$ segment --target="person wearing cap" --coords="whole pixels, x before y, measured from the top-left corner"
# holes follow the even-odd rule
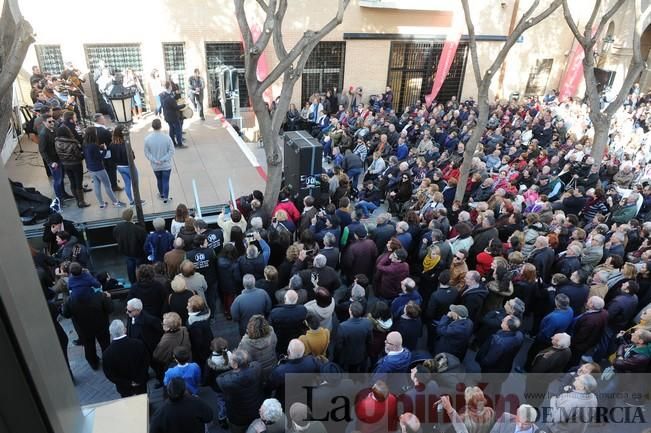
[[[430,347],[430,353],[439,353],[443,352],[450,353],[460,359],[463,359],[469,346],[470,340],[473,334],[473,322],[469,318],[469,313],[467,308],[463,305],[458,305],[454,304],[449,306],[449,312],[438,321],[433,322],[436,334],[436,338],[434,342],[434,347]]]
[[[378,258],[376,262],[376,269],[373,286],[377,297],[390,302],[401,293],[401,282],[409,276],[409,265],[406,261],[408,256],[406,251],[402,247],[397,250],[385,253]]]
[[[147,233],[143,227],[132,222],[134,213],[133,208],[127,208],[122,213],[122,222],[118,223],[113,229],[113,237],[118,245],[118,252],[126,258],[127,271],[129,280],[132,284],[136,282],[136,268],[144,262],[145,256],[144,244],[147,239]]]
[[[367,237],[368,234],[366,228],[362,225],[358,225],[354,231],[354,240],[343,253],[341,260],[341,268],[348,281],[353,281],[356,274],[363,274],[371,280],[375,266],[375,263],[378,253],[375,242]]]

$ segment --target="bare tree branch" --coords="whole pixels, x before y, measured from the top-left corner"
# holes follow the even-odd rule
[[[550,15],[561,6],[562,0],[554,0],[548,7],[535,17],[531,17],[539,3],[539,0],[535,0],[531,7],[525,12],[511,34],[507,39],[490,67],[486,72],[484,79],[491,79],[505,60],[510,50],[524,32],[530,28],[536,25]]]
[[[11,87],[19,72],[29,47],[34,41],[34,33],[31,24],[24,19],[15,0],[7,0],[8,11],[10,12],[15,24],[15,30],[10,47],[4,46],[2,48],[4,56],[3,60],[2,71],[0,74],[0,95],[3,95],[11,91]],[[6,37],[11,35],[4,34],[2,42],[3,44],[7,43]],[[0,125],[0,128],[4,128],[4,125]]]
[[[610,119],[621,106],[630,89],[644,68],[644,61],[642,58],[640,43],[641,27],[641,20],[639,19],[640,11],[640,0],[635,0],[635,9],[633,27],[634,31],[633,38],[633,56],[630,62],[628,70],[621,87],[615,99],[608,106],[604,111],[605,116]]]
[[[282,28],[287,7],[288,0],[280,0],[280,2],[276,14],[275,25],[273,29],[273,43],[276,55],[279,60],[287,56],[287,53],[282,35]]]
[[[234,0],[236,17],[240,31],[242,35],[244,47],[245,54],[245,58],[248,57],[246,54],[253,46],[253,40],[251,30],[249,26],[244,5],[245,0]]]
[[[595,40],[598,39],[603,30],[606,25],[623,4],[627,0],[619,0],[602,16],[597,29],[594,36]],[[587,32],[586,34],[587,38],[588,36]],[[637,17],[637,10],[636,15]]]
[[[267,46],[271,38],[273,31],[275,27],[275,21],[276,17],[275,12],[277,5],[277,0],[270,0],[269,5],[267,9],[267,15],[260,35],[254,45],[254,48],[256,52],[256,55],[261,55],[264,50]]]
[[[590,38],[592,34],[592,28],[595,20],[598,13],[601,8],[601,0],[596,0],[593,9],[589,18],[585,25],[584,30],[584,35],[588,38]]]
[[[266,13],[268,13],[269,7],[265,2],[264,0],[256,0],[261,9]]]
[[[572,16],[568,5],[567,0],[563,0],[563,11],[565,20],[568,26],[581,46],[584,46],[585,44],[583,40],[583,36],[579,30],[577,25]]]
[[[470,10],[468,0],[461,0],[464,12],[465,19],[469,37],[469,48],[471,56],[472,62],[473,72],[476,82],[478,88],[480,87],[481,81],[481,72],[479,63],[478,56],[476,41],[476,35],[472,18],[470,14]]]
[[[285,70],[288,69],[307,47],[312,43],[317,43],[343,21],[343,16],[345,11],[351,0],[339,0],[337,12],[335,16],[317,32],[311,31],[306,31],[299,41],[290,51],[284,59],[280,59],[278,64],[262,82],[257,90],[263,92],[282,76]]]

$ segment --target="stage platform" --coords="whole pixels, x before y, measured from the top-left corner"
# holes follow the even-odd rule
[[[197,116],[184,122],[184,136],[187,148],[176,150],[170,182],[170,196],[174,199],[166,204],[158,196],[155,176],[143,153],[144,139],[151,130],[151,122],[155,117],[151,115],[135,123],[131,129],[131,140],[139,173],[141,198],[145,201],[143,209],[147,222],[157,217],[171,218],[177,205],[184,202],[189,208],[195,208],[194,180],[203,215],[218,212],[229,199],[228,178],[231,178],[236,197],[248,193],[254,189],[264,190],[265,167],[257,163],[258,159],[264,163],[263,153],[255,144],[243,142],[229,125],[212,112],[207,112],[206,121],[201,121]],[[53,196],[53,191],[47,176],[36,144],[23,137],[22,143],[23,153],[17,148],[5,166],[9,178],[35,188],[46,195]],[[123,208],[116,208],[111,205],[104,209],[99,208],[94,192],[85,193],[85,199],[91,206],[80,210],[73,201],[68,201],[62,211],[65,218],[85,225],[88,229],[113,226],[120,218]],[[35,231],[41,234],[42,226],[25,226],[26,235],[31,238]],[[117,194],[120,201],[129,202],[123,190]],[[86,172],[83,183],[95,188]],[[119,185],[124,186],[118,173]],[[165,132],[167,124],[163,122]],[[108,201],[105,192],[104,200]]]

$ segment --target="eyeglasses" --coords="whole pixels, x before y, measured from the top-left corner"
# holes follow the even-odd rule
[[[127,308],[125,309],[127,313],[131,313],[137,310]]]
[[[454,258],[457,260],[462,260],[465,258],[463,257],[455,256]]]

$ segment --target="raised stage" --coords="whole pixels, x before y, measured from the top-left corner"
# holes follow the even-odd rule
[[[144,139],[151,130],[151,122],[155,117],[151,115],[133,125],[131,129],[131,140],[139,173],[141,198],[146,201],[143,207],[146,221],[159,216],[170,219],[178,203],[185,203],[190,208],[195,208],[195,195],[193,189],[193,179],[196,184],[197,193],[203,214],[214,212],[229,201],[228,178],[231,178],[235,195],[240,196],[256,189],[264,190],[264,167],[260,167],[256,160],[264,161],[261,151],[252,143],[244,143],[235,133],[232,128],[209,110],[205,121],[201,121],[197,116],[184,122],[184,136],[187,148],[177,149],[170,181],[170,196],[174,199],[166,204],[158,198],[155,176],[143,153]],[[23,154],[17,148],[6,165],[8,178],[36,188],[45,195],[53,196],[52,187],[47,177],[36,145],[24,136],[22,142]],[[116,208],[109,204],[108,208],[100,209],[93,191],[85,194],[85,199],[91,206],[80,210],[73,201],[68,201],[62,212],[65,218],[80,223],[85,223],[89,229],[111,226],[118,221],[124,208]],[[33,235],[34,229],[40,234],[42,226],[24,226],[27,236]],[[129,202],[123,190],[117,194],[121,201]],[[86,173],[84,180],[89,187],[94,188],[90,178]],[[122,186],[122,180],[118,173],[118,182]],[[165,132],[167,124],[163,122]],[[104,192],[104,200],[108,201]]]

